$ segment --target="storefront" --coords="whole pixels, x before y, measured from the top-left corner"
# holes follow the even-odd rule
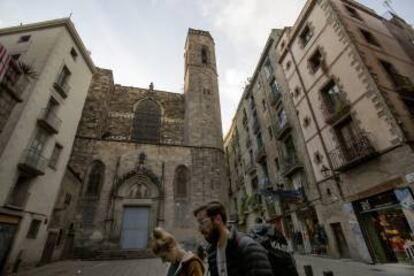
[[[405,245],[411,243],[414,239],[414,201],[412,193],[408,187],[396,189],[354,202],[353,205],[371,255],[374,261],[383,263],[390,262],[408,262],[409,260],[404,249]]]

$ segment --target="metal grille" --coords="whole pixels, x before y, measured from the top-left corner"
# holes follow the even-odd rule
[[[134,119],[133,132],[132,136],[133,140],[137,142],[150,143],[159,143],[160,137],[161,111],[161,110],[157,103],[151,100],[143,100],[136,108]]]

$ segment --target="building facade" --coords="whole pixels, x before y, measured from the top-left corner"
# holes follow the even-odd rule
[[[148,89],[122,86],[114,83],[111,70],[99,69],[93,77],[77,134],[70,165],[82,180],[75,231],[75,255],[86,258],[99,256],[111,258],[124,254],[136,256],[148,253],[151,230],[156,226],[162,226],[169,230],[187,247],[193,247],[198,242],[192,212],[196,207],[208,201],[216,199],[226,202],[226,184],[218,84],[215,55],[214,40],[208,32],[189,29],[185,46],[185,69],[184,94],[156,90],[152,83]]]
[[[414,126],[413,99],[414,64],[411,57],[413,47],[397,38],[395,22],[379,16],[372,10],[354,1],[324,0],[307,2],[296,22],[289,32],[284,33],[276,48],[280,55],[279,62],[283,69],[299,119],[306,146],[321,197],[321,205],[315,209],[319,220],[323,225],[329,241],[327,251],[330,255],[372,262],[403,262],[408,261],[403,249],[412,239],[414,228],[413,211],[413,185],[414,159],[412,143]],[[412,33],[412,28],[401,19],[398,24],[406,24],[400,28]]]
[[[311,238],[315,236],[318,225],[318,219],[314,206],[319,203],[319,195],[310,161],[306,152],[305,144],[298,119],[282,69],[278,62],[280,57],[275,48],[282,34],[288,31],[287,27],[285,30],[272,30],[253,75],[245,89],[230,130],[225,139],[225,151],[230,185],[228,191],[231,198],[231,212],[236,219],[239,228],[246,231],[254,224],[255,218],[260,217],[273,224],[287,238],[290,250],[309,253],[319,250]]]
[[[95,68],[71,21],[67,18],[51,21],[0,29],[0,45],[2,45],[2,69],[4,73],[1,79],[0,90],[0,180],[0,270],[17,271],[20,267],[38,264],[41,260],[45,242],[51,234],[48,229],[53,209],[70,155],[77,128],[91,78]]]

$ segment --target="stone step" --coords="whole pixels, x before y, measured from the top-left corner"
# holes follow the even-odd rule
[[[129,251],[115,250],[103,250],[101,251],[97,251],[92,255],[91,255],[85,259],[94,260],[117,260],[136,259],[153,258],[155,257],[151,251],[149,250],[138,250],[134,251],[128,250]]]

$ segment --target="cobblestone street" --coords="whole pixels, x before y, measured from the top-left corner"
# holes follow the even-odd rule
[[[141,259],[137,260],[113,261],[66,261],[54,263],[28,271],[16,274],[16,276],[70,276],[74,275],[91,276],[141,276],[164,276],[167,268],[167,264],[163,264],[159,259]],[[304,269],[304,265],[312,265],[313,276],[323,276],[325,271],[332,271],[334,276],[406,276],[410,276],[414,275],[414,266],[399,264],[387,264],[371,265],[353,261],[346,259],[334,259],[309,256],[297,255],[295,256],[300,276],[305,276]]]

